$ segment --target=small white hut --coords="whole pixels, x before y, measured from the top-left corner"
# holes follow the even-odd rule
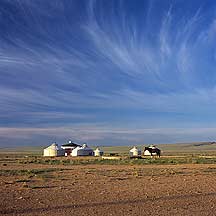
[[[44,154],[42,155],[47,156],[51,156],[49,157],[53,156],[51,157],[58,156],[64,156],[65,154],[65,150],[63,149],[58,147],[58,144],[54,143],[48,147],[44,149]]]
[[[94,154],[93,150],[86,145],[88,144],[83,144],[82,147],[79,147],[79,146],[72,150],[71,155],[72,156],[93,156]]]
[[[141,156],[141,150],[139,150],[135,145],[129,152],[130,157],[137,157]]]
[[[145,151],[144,149],[144,156],[151,156],[151,152],[150,151],[146,149]],[[151,149],[156,149],[156,146],[152,144],[147,147]],[[156,156],[158,154],[156,152],[152,152],[152,156]]]
[[[151,154],[149,150],[145,150],[144,152],[144,156],[151,156]],[[153,156],[157,154],[156,153],[152,153]]]
[[[103,156],[104,152],[100,149],[97,147],[94,151],[94,156]]]

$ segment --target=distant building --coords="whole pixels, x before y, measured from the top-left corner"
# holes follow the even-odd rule
[[[103,156],[104,152],[100,149],[97,147],[95,151],[94,149],[94,156]]]
[[[144,150],[144,156],[147,156],[156,155],[156,153],[154,153],[150,154],[152,153],[148,150]]]
[[[54,143],[48,147],[44,149],[44,154],[42,155],[47,156],[53,157],[56,156],[64,156],[65,154],[65,150],[59,147],[58,148],[58,144]]]
[[[129,156],[132,157],[137,157],[141,156],[141,150],[139,150],[135,145],[129,152]]]
[[[62,149],[66,150],[65,151],[65,156],[67,156],[71,154],[72,150],[76,148],[77,147],[81,147],[81,145],[75,143],[70,140],[69,139],[68,143],[61,145]]]
[[[71,156],[93,156],[94,154],[93,150],[86,145],[88,144],[83,144],[80,148],[79,146],[73,149],[71,153]]]
[[[156,146],[151,144],[150,146],[146,147],[145,146],[144,152],[144,156],[156,156],[156,155],[160,156],[161,150],[156,147]]]

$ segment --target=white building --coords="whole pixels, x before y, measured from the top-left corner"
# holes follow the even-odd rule
[[[103,156],[104,152],[100,149],[97,147],[95,151],[94,149],[94,156]]]
[[[70,140],[69,139],[68,143],[64,144],[61,145],[61,148],[65,150],[65,156],[67,156],[71,154],[73,149],[75,149],[77,147],[81,147],[81,145],[74,143]]]
[[[79,146],[72,150],[71,156],[93,156],[94,154],[93,150],[86,145],[88,144],[83,144],[83,146],[79,147]]]
[[[152,155],[151,152],[147,149],[145,149],[144,152],[144,156],[152,156],[150,155],[155,156],[157,155],[156,151],[152,151]],[[146,148],[152,149],[155,150],[153,149],[157,149],[156,146],[151,144],[149,147]]]
[[[64,156],[65,154],[65,150],[61,148],[58,147],[58,144],[54,143],[48,147],[44,149],[44,154],[42,155],[47,156],[53,156],[51,157],[58,156]]]
[[[139,150],[135,145],[129,152],[130,157],[137,157],[141,156],[141,150]]]
[[[145,150],[144,152],[144,156],[151,156],[151,152],[149,150]],[[156,153],[152,153],[153,157],[154,156],[158,155]]]

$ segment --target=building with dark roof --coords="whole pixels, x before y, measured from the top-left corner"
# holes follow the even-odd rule
[[[65,150],[65,156],[67,156],[71,154],[72,150],[76,148],[77,147],[81,147],[81,145],[75,143],[70,140],[69,139],[68,143],[64,144],[61,145],[61,148]]]

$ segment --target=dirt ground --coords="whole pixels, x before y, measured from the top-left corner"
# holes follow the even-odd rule
[[[0,187],[0,215],[80,215],[140,215],[216,215],[216,165],[195,164],[173,165],[71,165],[67,166],[59,165],[21,164],[1,164]],[[27,173],[19,173],[19,170],[27,170]],[[41,172],[31,172],[32,168],[34,170],[41,170]],[[16,170],[16,173],[10,173],[11,170]]]

